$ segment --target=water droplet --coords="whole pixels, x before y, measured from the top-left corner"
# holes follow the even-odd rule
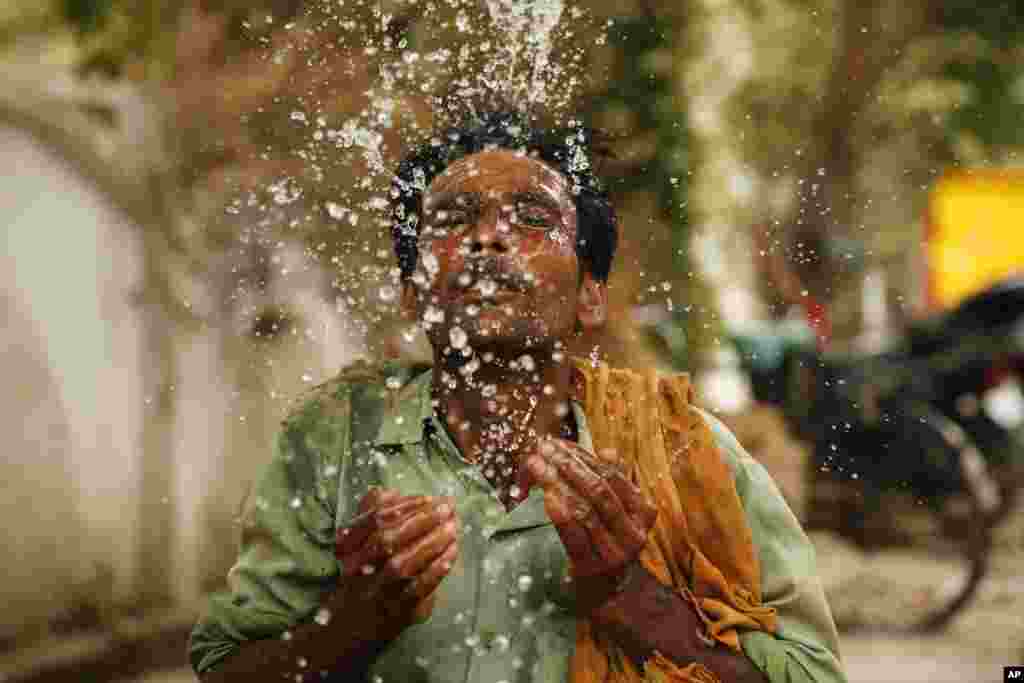
[[[423,317],[424,321],[431,324],[442,323],[445,319],[444,311],[430,304],[424,312]]]
[[[518,359],[519,365],[524,371],[529,372],[533,372],[536,368],[536,364],[532,356],[525,354]]]
[[[449,329],[449,335],[451,346],[456,349],[461,349],[465,347],[468,341],[468,334],[460,327],[456,326]]]
[[[326,626],[330,621],[332,616],[330,610],[322,607],[315,613],[314,621],[318,624],[322,626]]]
[[[533,583],[533,577],[527,574],[523,574],[518,577],[517,585],[520,592],[525,592],[529,590]]]
[[[477,282],[476,286],[482,296],[488,298],[493,297],[497,291],[498,287],[497,283],[491,279],[485,279]]]
[[[397,291],[395,287],[390,285],[383,285],[379,291],[379,297],[383,302],[388,303],[394,301],[397,295]]]
[[[423,266],[429,276],[432,277],[439,271],[439,262],[437,258],[434,254],[427,252],[422,255],[421,260]]]
[[[329,215],[332,219],[339,220],[343,219],[348,209],[334,202],[326,202],[325,207]]]

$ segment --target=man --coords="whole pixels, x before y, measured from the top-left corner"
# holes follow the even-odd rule
[[[405,282],[402,304],[424,327],[434,352],[432,369],[391,365],[351,369],[316,391],[285,423],[274,459],[261,480],[240,558],[229,575],[230,593],[216,596],[191,637],[191,661],[204,683],[229,680],[458,681],[495,683],[646,679],[689,681],[842,681],[835,629],[815,575],[813,550],[770,479],[717,422],[687,409],[678,385],[666,384],[664,397],[646,399],[639,381],[632,402],[612,386],[636,377],[568,360],[568,348],[605,323],[607,280],[616,243],[615,214],[589,168],[587,134],[576,127],[547,136],[516,115],[497,114],[434,139],[402,163],[394,184],[395,248]],[[672,452],[671,476],[650,475],[652,453],[667,467]],[[649,409],[672,398],[683,412],[675,416]],[[630,450],[639,466],[626,468],[615,449]],[[704,434],[713,435],[710,449],[686,450]],[[735,510],[733,522],[723,522],[719,510]],[[707,494],[716,477],[723,495]]]

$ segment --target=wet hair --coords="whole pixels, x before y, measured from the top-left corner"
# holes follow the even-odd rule
[[[466,124],[453,127],[416,148],[401,162],[392,182],[392,233],[394,248],[403,281],[413,275],[418,258],[418,241],[423,195],[433,179],[458,159],[491,149],[522,151],[550,165],[568,180],[577,212],[576,252],[582,268],[600,282],[607,282],[618,238],[617,219],[607,192],[595,174],[591,162],[593,131],[580,125],[554,129],[545,129],[532,126],[526,116],[513,111],[487,113]]]

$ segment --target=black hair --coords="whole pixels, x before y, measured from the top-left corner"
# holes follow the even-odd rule
[[[457,159],[487,150],[498,148],[525,152],[555,168],[569,181],[577,212],[577,230],[576,251],[582,266],[599,282],[607,282],[618,238],[617,219],[608,194],[594,172],[591,159],[593,131],[581,125],[555,129],[544,129],[531,125],[525,115],[514,111],[499,111],[486,114],[464,125],[452,127],[413,150],[400,164],[392,182],[392,233],[394,248],[403,281],[413,275],[418,258],[418,236],[423,194],[433,179]]]

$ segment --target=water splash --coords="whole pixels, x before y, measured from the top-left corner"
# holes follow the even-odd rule
[[[549,83],[549,78],[556,69],[552,69],[551,54],[553,48],[552,35],[561,18],[565,8],[563,0],[485,0],[488,12],[499,32],[506,37],[497,50],[498,63],[507,63],[507,78],[500,80],[493,86],[497,89],[506,90],[505,95],[534,104],[544,104],[549,98],[549,92],[553,83]],[[524,61],[527,68],[525,75],[520,73]]]
[[[595,76],[586,71],[587,55],[604,40],[592,36],[608,29],[567,0],[434,0],[430,3],[400,2],[383,5],[375,0],[316,0],[307,4],[295,21],[270,27],[242,26],[265,47],[265,62],[280,83],[272,97],[243,116],[253,136],[260,183],[224,203],[225,222],[250,222],[238,240],[244,244],[254,240],[270,251],[283,234],[289,244],[306,241],[309,262],[330,271],[329,300],[350,319],[353,336],[369,337],[378,323],[390,323],[397,308],[399,280],[390,247],[390,187],[396,165],[410,146],[429,140],[429,133],[463,121],[480,107],[515,106],[530,115],[564,125],[587,81]],[[416,326],[391,331],[409,345]],[[418,287],[437,271],[427,259]],[[430,310],[419,327],[437,324],[438,313]],[[575,167],[589,162],[582,156],[569,162]],[[423,174],[413,182],[421,188],[427,183]],[[470,318],[480,312],[476,306],[465,311]]]

